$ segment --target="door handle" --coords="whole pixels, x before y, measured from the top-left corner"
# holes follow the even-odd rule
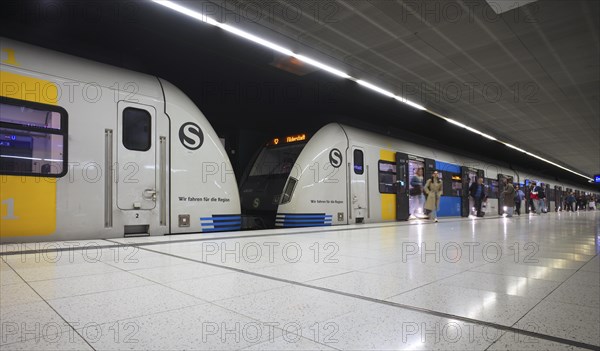
[[[156,201],[156,199],[157,191],[154,189],[145,189],[143,192],[143,197],[147,199],[151,199],[152,201]]]

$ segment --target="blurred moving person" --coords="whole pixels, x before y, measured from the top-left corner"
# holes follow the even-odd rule
[[[483,217],[484,215],[482,211],[482,204],[486,196],[486,192],[485,187],[482,182],[484,181],[483,177],[479,177],[476,182],[472,183],[469,189],[469,195],[473,198],[475,206],[476,212],[477,217]]]
[[[506,183],[502,195],[504,199],[504,207],[506,207],[505,213],[507,218],[508,217],[513,217],[514,209],[515,188],[514,188],[512,179],[508,178],[507,180],[506,178]]]
[[[427,180],[427,181],[424,187],[424,191],[427,196],[427,199],[425,205],[425,209],[430,210],[430,217],[434,222],[438,222],[437,213],[439,209],[440,199],[443,192],[442,181],[439,179],[437,171],[434,171],[431,178]]]
[[[525,195],[523,191],[520,189],[519,185],[514,185],[515,190],[515,194],[514,199],[516,213],[520,216],[521,209],[521,205],[524,199],[525,199]]]

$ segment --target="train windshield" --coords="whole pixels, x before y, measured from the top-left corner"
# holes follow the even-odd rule
[[[262,150],[256,160],[249,174],[249,177],[273,175],[288,175],[291,171],[298,156],[305,145],[305,143],[298,144],[293,144],[275,147],[267,147]]]

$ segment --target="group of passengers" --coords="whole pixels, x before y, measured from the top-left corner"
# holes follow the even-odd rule
[[[548,201],[546,193],[546,183],[533,181],[528,186],[528,198],[518,184],[513,184],[512,178],[505,178],[503,186],[503,190],[500,194],[506,217],[512,217],[514,213],[520,216],[523,203],[530,208],[530,213],[541,215],[548,212]],[[409,193],[411,197],[410,219],[419,218],[417,213],[420,209],[424,209],[432,221],[438,222],[437,214],[443,190],[442,182],[437,171],[433,172],[431,177],[424,184],[423,169],[418,167],[410,180],[410,188]],[[577,197],[572,191],[564,199],[564,207],[565,211],[596,210],[596,196],[579,193]],[[488,197],[483,177],[479,177],[469,186],[469,196],[473,200],[474,208],[477,217],[483,217],[484,213],[482,208]],[[561,211],[560,205],[557,205],[556,211]]]
[[[570,192],[565,198],[563,202],[563,207],[566,211],[571,212],[579,211],[596,210],[596,205],[598,198],[594,195],[588,195],[581,193],[576,195],[574,192]]]
[[[438,171],[434,171],[431,177],[424,182],[423,172],[423,168],[418,168],[410,180],[410,188],[409,193],[411,197],[410,219],[420,218],[418,212],[420,209],[424,209],[427,213],[429,218],[435,222],[438,222],[437,213],[439,209],[440,200],[443,193],[443,188],[442,181],[439,177]]]

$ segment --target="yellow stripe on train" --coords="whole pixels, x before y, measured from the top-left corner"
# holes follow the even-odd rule
[[[56,178],[14,176],[2,175],[0,179],[0,237],[33,236],[52,235],[56,230]],[[58,88],[55,83],[45,80],[25,76],[5,71],[0,71],[0,96],[44,104],[56,105],[58,98]]]
[[[383,220],[396,220],[396,194],[381,194],[381,214]],[[390,150],[380,149],[380,160],[384,161],[395,162],[395,152]]]

